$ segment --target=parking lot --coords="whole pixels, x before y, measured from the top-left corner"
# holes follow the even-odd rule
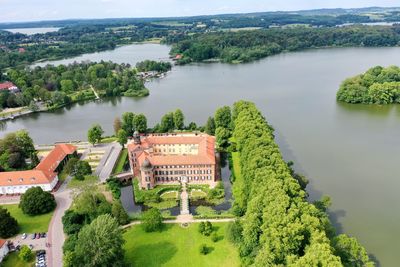
[[[44,250],[46,250],[47,236],[44,239],[43,237],[39,238],[32,239],[32,235],[34,234],[27,234],[26,238],[24,239],[23,240],[22,235],[19,235],[14,238],[10,240],[14,245],[15,247],[24,245],[31,246],[33,251]]]

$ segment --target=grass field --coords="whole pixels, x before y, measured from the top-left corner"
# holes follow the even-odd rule
[[[35,257],[31,262],[28,263],[23,261],[18,258],[18,254],[15,252],[9,253],[0,265],[2,267],[29,267],[34,266]]]
[[[18,208],[18,204],[14,204],[10,205],[3,205],[3,207],[7,209],[13,217],[17,220],[20,227],[19,232],[20,233],[28,233],[43,232],[47,232],[50,221],[53,213],[52,212],[47,214],[35,216],[31,216],[23,214],[23,212]]]
[[[83,187],[87,185],[93,184],[97,183],[99,178],[97,176],[91,175],[85,176],[85,179],[82,181],[78,180],[74,178],[71,180],[67,186],[69,188],[76,188]]]
[[[239,258],[237,250],[231,243],[224,238],[227,223],[214,223],[213,225],[219,238],[217,242],[212,242],[211,238],[201,235],[198,231],[198,224],[192,224],[187,228],[183,228],[177,224],[167,224],[162,232],[148,233],[144,232],[140,225],[133,226],[124,233],[124,238],[126,241],[124,248],[126,252],[125,255],[127,261],[134,266],[144,266],[148,267],[165,266],[172,266],[170,267],[182,266],[201,267],[199,266],[216,267],[231,267],[240,266]],[[209,249],[209,254],[205,255],[200,254],[199,250],[200,244],[205,244]]]
[[[128,151],[125,147],[121,152],[118,159],[113,171],[114,174],[117,174],[123,172],[123,170],[124,166],[128,159]]]

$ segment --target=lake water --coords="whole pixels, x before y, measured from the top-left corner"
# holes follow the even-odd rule
[[[335,101],[336,92],[342,80],[376,65],[400,64],[400,48],[344,48],[340,49],[325,49],[277,55],[254,63],[236,65],[218,64],[197,64],[176,67],[163,79],[149,83],[150,96],[142,99],[120,98],[74,106],[51,113],[42,113],[8,122],[4,125],[2,134],[20,129],[27,129],[37,143],[50,143],[55,141],[85,139],[87,130],[94,123],[100,123],[108,135],[112,133],[113,119],[126,111],[145,112],[151,126],[165,113],[180,108],[184,111],[187,122],[192,121],[203,124],[216,108],[243,99],[254,101],[276,130],[277,139],[286,160],[293,160],[298,171],[306,175],[311,180],[308,189],[311,199],[317,199],[323,194],[331,195],[333,202],[331,214],[338,230],[358,238],[383,266],[398,266],[398,251],[400,208],[400,182],[398,168],[399,164],[400,106],[373,106],[340,104]],[[168,47],[147,44],[104,52],[105,59],[134,64],[144,54],[153,58],[167,58]],[[83,58],[98,58],[99,52]],[[126,49],[133,52],[120,55]],[[140,51],[138,56],[134,51]]]
[[[14,33],[20,33],[30,35],[37,34],[41,34],[49,32],[54,32],[59,30],[61,28],[51,27],[47,27],[43,28],[23,28],[9,29],[5,29],[3,30],[8,31]]]

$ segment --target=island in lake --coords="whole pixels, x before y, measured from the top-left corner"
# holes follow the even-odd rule
[[[358,103],[369,104],[385,104],[400,103],[400,68],[396,66],[392,66],[385,68],[380,66],[376,66],[364,73],[351,78],[346,79],[341,85],[339,90],[337,93],[337,100],[354,104]]]

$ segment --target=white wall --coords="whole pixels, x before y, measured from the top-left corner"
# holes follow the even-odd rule
[[[45,191],[51,191],[56,185],[59,179],[58,180],[58,176],[56,176],[52,182],[53,183],[47,184],[42,184],[26,185],[6,186],[0,186],[0,194],[21,194],[26,192],[29,188],[36,187],[40,187]]]
[[[7,244],[4,244],[2,248],[0,248],[0,263],[1,263],[4,257],[8,254],[9,250]]]

